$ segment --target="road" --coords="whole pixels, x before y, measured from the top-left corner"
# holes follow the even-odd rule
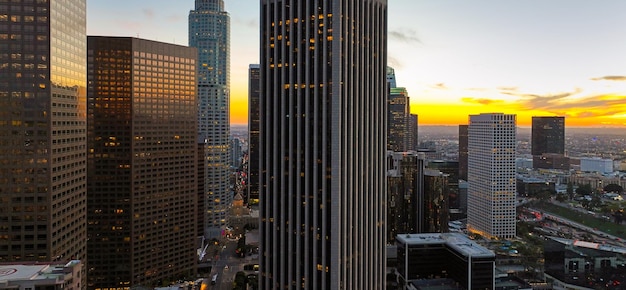
[[[213,277],[213,275],[218,274],[218,278],[215,285],[209,285],[208,289],[225,290],[229,290],[233,288],[233,283],[236,273],[242,270],[244,265],[247,261],[236,256],[235,257],[235,252],[237,245],[237,241],[226,241],[225,248],[221,249],[217,259],[213,260],[212,270],[209,277]]]

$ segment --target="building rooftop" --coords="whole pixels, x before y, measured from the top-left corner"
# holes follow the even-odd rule
[[[12,264],[0,264],[0,285],[5,284],[11,281],[23,281],[44,280],[67,275],[65,274],[72,273],[65,269],[71,268],[80,263],[80,260],[73,260],[65,264]]]
[[[413,245],[427,245],[442,244],[454,249],[460,253],[469,257],[486,258],[495,257],[495,254],[490,250],[478,244],[471,240],[466,236],[460,233],[427,233],[423,234],[399,234],[396,239],[402,244]]]

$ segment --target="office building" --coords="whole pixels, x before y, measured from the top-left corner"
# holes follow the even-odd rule
[[[467,215],[468,229],[472,232],[480,234],[488,238],[499,238],[508,239],[516,236],[516,210],[515,206],[516,200],[516,170],[515,166],[516,152],[516,116],[511,114],[491,113],[490,114],[470,115],[468,129],[468,211]]]
[[[387,132],[388,132],[387,139],[388,144],[387,149],[396,152],[403,152],[407,151],[408,131],[408,124],[410,111],[409,104],[409,97],[406,88],[391,88],[389,93],[387,115],[388,118],[387,123],[388,127]]]
[[[88,202],[88,289],[123,288],[154,285],[159,281],[194,274],[196,269],[197,211],[197,183],[196,56],[196,49],[182,46],[128,37],[112,37],[88,36],[88,45]]]
[[[231,141],[231,157],[232,161],[231,162],[231,166],[234,168],[239,168],[242,164],[242,158],[243,154],[242,150],[242,146],[241,142],[239,138],[232,138]]]
[[[406,132],[407,144],[407,151],[417,151],[419,142],[418,135],[418,115],[416,114],[409,114],[408,117],[407,134]]]
[[[572,240],[555,237],[547,237],[544,241],[544,273],[546,280],[552,287],[552,289],[622,289],[622,285],[626,284],[626,261],[623,256],[626,252],[626,248],[607,243],[598,243],[579,240]]]
[[[387,94],[386,70],[387,0],[344,0],[330,1],[294,0],[261,0],[261,51],[260,148],[260,269],[259,284],[261,289],[383,289],[385,280],[385,222]]]
[[[22,290],[37,289],[53,289],[76,290],[80,290],[84,289],[84,283],[82,283],[81,273],[83,270],[83,266],[80,260],[72,260],[66,263],[18,263],[0,264],[0,289]]]
[[[190,11],[189,18],[189,46],[197,48],[198,52],[197,70],[198,122],[198,143],[203,144],[204,148],[199,154],[204,154],[203,175],[198,182],[202,183],[199,194],[200,201],[204,203],[204,234],[206,238],[220,237],[222,231],[227,225],[227,220],[232,202],[233,194],[230,189],[229,177],[231,160],[230,155],[230,128],[229,109],[230,71],[230,16],[224,9],[224,0],[195,0],[195,9]]]
[[[552,169],[561,169],[560,162],[555,164],[551,162],[541,160],[543,154],[558,154],[562,156],[565,154],[565,117],[536,116],[532,116],[531,143],[531,153],[533,156],[533,167],[537,169],[539,168]]]
[[[421,281],[435,279],[451,279],[455,281],[464,289],[495,289],[495,254],[491,251],[476,243],[460,233],[424,233],[422,234],[401,234],[397,236],[397,254],[398,258],[397,269],[399,274],[400,286],[410,285],[415,280]]]
[[[251,205],[259,203],[259,120],[260,76],[260,68],[258,64],[250,64],[248,72],[248,89],[249,111],[248,120],[249,132],[248,167],[248,184],[247,203]]]
[[[389,85],[389,88],[396,88],[396,79],[395,72],[394,68],[388,66],[387,69],[386,75],[387,81]]]
[[[460,207],[460,203],[458,195],[459,173],[459,162],[450,160],[432,160],[428,162],[426,167],[430,169],[435,169],[449,176],[447,178],[449,200],[448,204],[450,209],[457,209]]]
[[[614,172],[614,163],[612,159],[605,159],[597,157],[584,157],[580,159],[580,171],[587,172],[610,173]]]
[[[448,231],[449,211],[449,202],[448,175],[443,173],[438,170],[428,169],[424,169],[423,173],[423,185],[417,195],[417,233],[439,233]]]
[[[423,220],[417,215],[423,215],[424,211],[419,211],[423,206],[418,205],[418,194],[423,193],[424,183],[424,156],[415,152],[397,152],[387,151],[387,158],[387,244],[394,244],[397,234],[414,233],[419,233],[418,228],[418,220]]]
[[[459,155],[458,159],[459,163],[459,179],[467,181],[468,175],[467,177],[468,163],[468,125],[459,125],[459,130],[458,134],[459,138]]]
[[[86,134],[86,0],[66,0],[62,1],[0,1],[0,263],[22,263],[28,261],[39,261],[65,263],[73,259],[85,260],[87,231],[86,216],[87,175]]]

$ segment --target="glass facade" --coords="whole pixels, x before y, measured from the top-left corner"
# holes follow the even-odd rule
[[[260,92],[260,68],[258,64],[249,66],[248,92],[249,102],[249,120],[248,124],[249,128],[248,169],[248,197],[247,195],[248,204],[258,204],[259,200],[259,130],[260,114],[259,110]]]
[[[35,0],[13,1],[0,0],[0,262],[47,261],[67,261],[71,259],[86,260],[86,103],[85,94],[86,70],[86,9],[84,0]]]
[[[224,0],[195,0],[195,9],[189,13],[189,46],[197,48],[198,52],[197,72],[198,98],[198,143],[202,143],[204,147],[199,154],[204,154],[201,173],[205,175],[199,182],[203,183],[199,188],[198,197],[204,204],[204,216],[202,221],[204,228],[204,235],[208,238],[215,238],[220,236],[222,231],[227,225],[227,217],[232,202],[233,194],[230,189],[231,142],[230,138],[229,99],[230,77],[230,17],[224,9]]]
[[[88,144],[89,192],[88,216],[88,279],[90,289],[128,289],[133,286],[156,285],[157,281],[193,274],[196,268],[197,206],[197,195],[196,50],[192,48],[133,38],[89,36],[88,41],[88,109],[89,140]]]

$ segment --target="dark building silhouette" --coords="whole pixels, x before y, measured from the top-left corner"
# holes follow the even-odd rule
[[[626,266],[624,265],[623,256],[626,252],[626,248],[608,244],[603,244],[578,240],[572,240],[554,237],[547,237],[544,241],[544,273],[547,282],[553,286],[553,289],[622,289],[624,284],[626,284]]]
[[[407,141],[407,151],[417,151],[419,142],[418,135],[418,115],[416,114],[409,114],[408,117],[407,133],[406,137]]]
[[[395,242],[397,234],[414,233],[418,233],[418,220],[424,220],[417,215],[425,213],[417,209],[424,207],[418,204],[419,201],[418,194],[423,192],[424,182],[424,157],[414,152],[396,152],[388,151],[387,154],[387,226],[387,243],[391,244]]]
[[[458,157],[459,165],[459,174],[458,172],[459,179],[467,181],[468,175],[468,125],[459,125],[459,134],[458,132],[459,140],[459,159]]]
[[[259,111],[260,91],[260,68],[258,64],[252,64],[249,66],[248,77],[248,88],[249,110],[249,120],[248,124],[249,128],[248,167],[248,183],[247,204],[257,204],[259,201],[259,129],[260,115]]]
[[[461,233],[424,233],[422,234],[399,234],[396,241],[398,262],[397,269],[402,289],[413,280],[422,281],[432,279],[445,278],[454,280],[464,289],[495,289],[495,254],[489,250],[471,240]]]
[[[0,263],[23,263],[34,261],[61,263],[76,259],[86,261],[86,241],[87,235],[86,212],[87,185],[86,110],[86,0],[68,0],[64,1],[0,1]]]
[[[262,0],[261,5],[261,83],[259,144],[260,176],[259,184],[260,210],[260,289],[384,289],[385,276],[386,141],[388,84],[386,80],[387,0],[344,0],[330,1],[294,0]]]
[[[423,173],[423,186],[417,197],[418,214],[417,229],[417,233],[437,233],[448,232],[449,212],[449,200],[448,175],[436,170],[426,168]]]
[[[426,167],[430,169],[434,169],[439,171],[447,175],[447,186],[449,198],[448,204],[450,209],[457,209],[460,207],[459,192],[459,162],[450,160],[431,160]]]
[[[568,158],[564,156],[565,152],[565,117],[533,116],[532,119],[531,144],[531,153],[533,156],[533,167],[536,169],[540,168],[551,169],[569,169],[569,162]]]
[[[88,223],[88,288],[97,289],[155,285],[159,281],[194,274],[196,270],[197,212],[197,169],[196,66],[197,50],[193,48],[128,37],[111,37],[91,36],[87,38],[88,44],[88,187],[87,219]]]

